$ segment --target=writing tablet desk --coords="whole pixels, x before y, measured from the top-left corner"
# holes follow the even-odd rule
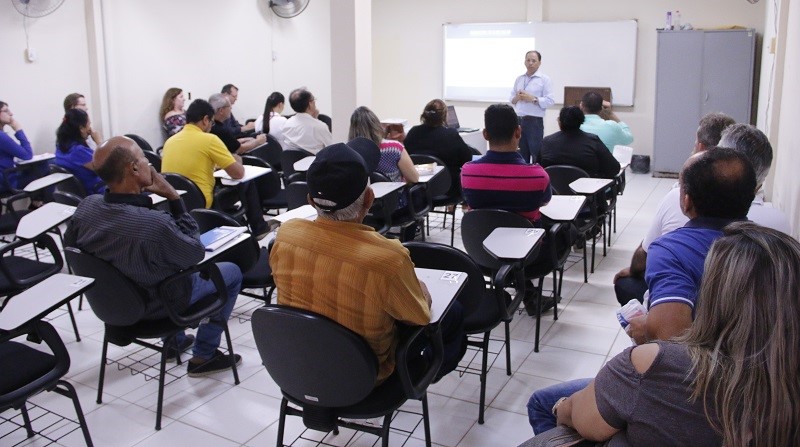
[[[294,170],[300,172],[304,172],[308,170],[313,162],[315,161],[316,157],[312,155],[313,156],[308,156],[295,162],[293,165]]]
[[[418,183],[426,183],[438,175],[445,167],[440,165],[435,165],[432,173],[420,174],[418,181]],[[419,173],[419,165],[415,165],[415,166]]]
[[[54,310],[66,304],[72,299],[81,294],[91,286],[95,280],[91,278],[61,273],[57,273],[8,300],[0,313],[0,330],[12,331],[32,321],[40,320]]]
[[[407,184],[404,182],[377,182],[370,185],[374,193],[376,199],[380,199],[392,192],[402,188]]]
[[[246,241],[251,239],[251,234],[247,232],[240,234],[234,238],[213,251],[206,251],[203,259],[200,264],[207,262],[223,253],[232,248]]]
[[[36,192],[64,181],[68,179],[73,177],[73,175],[68,173],[53,173],[35,180],[31,182],[24,187],[24,191],[30,193]]]
[[[599,192],[613,183],[614,179],[592,178],[584,177],[571,182],[569,185],[572,190],[578,194],[587,195],[592,195]]]
[[[549,219],[556,222],[571,222],[576,218],[586,201],[586,197],[582,195],[553,195],[549,203],[539,208],[540,213]]]
[[[166,198],[157,194],[150,193],[149,196],[154,206],[164,202],[166,201]],[[188,191],[184,190],[176,190],[176,192],[180,195],[178,196],[182,196]]]
[[[432,302],[431,307],[431,324],[438,323],[441,318],[447,313],[455,299],[463,288],[468,276],[467,273],[434,269],[418,268],[414,268],[415,272],[418,279],[425,283],[430,294]]]
[[[214,177],[221,179],[221,183],[226,186],[233,186],[250,181],[256,178],[267,174],[272,171],[270,168],[248,165],[244,165],[244,176],[240,179],[232,179],[225,170],[221,169],[214,172]]]
[[[272,217],[269,221],[278,224],[283,224],[289,220],[297,218],[309,220],[313,220],[317,217],[317,213],[316,209],[312,206],[307,204]]]
[[[76,207],[53,202],[49,202],[37,209],[25,215],[21,218],[16,231],[16,236],[22,239],[33,239],[46,232],[60,225],[70,219],[75,211]]]
[[[31,159],[27,160],[15,159],[16,165],[20,166],[31,165],[36,163],[45,162],[55,158],[55,154],[51,153],[44,153],[42,154],[34,155]]]

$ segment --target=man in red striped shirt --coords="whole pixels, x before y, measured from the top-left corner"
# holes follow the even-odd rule
[[[494,104],[487,108],[484,115],[485,127],[483,131],[484,138],[489,141],[489,151],[479,159],[465,164],[462,168],[461,179],[463,192],[466,203],[473,209],[488,208],[501,209],[517,213],[536,223],[540,218],[539,208],[550,201],[551,195],[549,176],[539,164],[528,164],[519,153],[517,149],[521,136],[521,129],[514,109],[506,104]]]

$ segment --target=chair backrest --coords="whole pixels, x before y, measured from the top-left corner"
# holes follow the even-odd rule
[[[362,337],[327,317],[308,311],[276,305],[268,305],[256,310],[252,317],[253,335],[262,361],[270,375],[282,392],[301,402],[318,407],[341,407],[360,402],[373,390],[377,376],[378,366],[377,357]]]
[[[583,170],[575,166],[569,165],[552,165],[545,169],[549,176],[553,192],[558,195],[569,195],[574,194],[569,184],[580,178],[589,177],[589,175]]]
[[[255,166],[272,169],[272,172],[258,177],[253,180],[255,186],[258,192],[258,195],[261,200],[266,200],[275,197],[279,192],[281,188],[280,178],[278,174],[270,164],[257,156],[250,155],[242,156],[242,164],[247,165]]]
[[[82,183],[76,176],[72,177],[58,183],[54,187],[54,191],[62,191],[70,193],[84,199],[88,195]],[[51,173],[64,173],[71,174],[73,173],[63,167],[54,164],[50,164],[49,169]]]
[[[59,272],[63,269],[63,260],[57,244],[51,235],[47,233],[43,233],[32,239],[23,239],[19,238],[0,247],[0,297],[11,293],[15,293],[28,288]],[[46,249],[53,259],[53,263],[35,260],[37,268],[26,268],[21,271],[13,268],[20,260],[20,256],[15,254],[16,250],[24,251],[28,249]]]
[[[54,202],[72,206],[78,206],[82,200],[82,198],[72,193],[64,191],[56,191],[52,193],[52,198]]]
[[[129,326],[135,324],[145,316],[146,308],[144,291],[107,262],[73,247],[66,247],[64,251],[67,262],[75,274],[96,279],[93,287],[86,291],[85,295],[91,306],[92,310],[99,319],[110,326]]]
[[[190,214],[198,224],[200,234],[221,226],[244,226],[233,217],[220,211],[212,209],[195,209],[190,211]],[[251,237],[251,243],[241,243],[229,249],[222,256],[223,260],[229,260],[236,263],[244,273],[250,270],[255,265],[258,260],[259,254],[259,247],[257,241]]]
[[[142,151],[150,164],[151,163],[157,172],[161,172],[162,159],[158,154],[152,151]]]
[[[248,153],[248,154],[259,158],[270,164],[273,169],[280,171],[281,169],[281,154],[283,150],[281,145],[273,136],[268,134],[266,143],[257,147]]]
[[[207,207],[205,197],[203,194],[194,182],[188,178],[178,173],[162,173],[167,181],[169,183],[177,190],[184,190],[187,192],[181,196],[182,198],[187,210]]]
[[[299,181],[288,184],[286,187],[286,197],[288,210],[298,208],[304,205],[308,204],[307,197],[309,193],[309,189],[308,184],[304,181]]]
[[[447,245],[427,242],[407,242],[403,244],[409,251],[411,258],[415,266],[419,268],[440,269],[467,273],[467,281],[457,298],[464,311],[464,315],[470,315],[478,306],[478,300],[483,298],[487,285],[481,269],[472,258],[462,251]]]
[[[305,150],[299,149],[285,149],[280,155],[280,162],[284,178],[287,178],[296,172],[297,172],[294,168],[294,163],[308,156],[313,156],[313,154]]]
[[[428,186],[431,196],[434,200],[446,197],[451,187],[452,179],[450,172],[442,160],[434,156],[422,154],[412,154],[411,158],[414,164],[421,164],[434,163],[440,166],[445,166],[445,169],[442,170],[428,182]]]
[[[323,122],[327,125],[329,131],[332,132],[332,120],[330,116],[323,114],[318,114],[318,119]]]
[[[385,235],[392,228],[392,214],[397,210],[399,203],[400,190],[395,190],[374,201],[363,223],[373,227],[379,233]]]
[[[139,136],[135,134],[126,134],[123,136],[125,136],[131,139],[144,151],[149,151],[155,153],[152,148],[152,147],[146,140]]]
[[[613,156],[622,164],[626,164],[624,163],[630,164],[632,158],[632,154],[633,150],[631,147],[627,146],[620,145],[616,145],[613,149]]]
[[[199,230],[202,233],[221,226],[243,226],[230,215],[211,209],[195,209],[190,211],[190,214],[198,224]]]
[[[503,210],[493,209],[477,209],[465,213],[462,222],[461,234],[464,247],[469,256],[479,265],[495,272],[503,265],[483,247],[483,242],[496,227],[529,228],[533,228],[533,224],[528,219],[515,213]]]

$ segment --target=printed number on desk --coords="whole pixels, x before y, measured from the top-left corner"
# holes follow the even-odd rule
[[[90,278],[82,278],[78,279],[69,285],[76,288],[81,287],[92,281],[92,279]]]
[[[461,272],[445,271],[442,275],[440,279],[440,280],[447,281],[458,281],[462,273]]]

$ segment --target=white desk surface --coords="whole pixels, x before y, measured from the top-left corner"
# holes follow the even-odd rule
[[[22,217],[17,227],[16,236],[23,239],[32,239],[70,219],[75,211],[76,207],[54,202],[49,202]]]
[[[512,261],[525,259],[542,239],[545,233],[545,229],[535,228],[522,228],[496,227],[483,242],[483,247],[498,260],[512,260]]]
[[[432,174],[420,175],[419,178],[418,183],[426,183],[442,171],[445,167],[440,165],[435,165]]]
[[[382,198],[393,191],[403,188],[407,184],[404,182],[377,182],[370,185],[373,190],[376,199]]]
[[[29,322],[43,317],[87,289],[95,280],[91,278],[61,273],[57,273],[10,299],[0,314],[0,330],[13,330]]]
[[[291,219],[297,218],[310,220],[314,220],[317,216],[317,211],[310,205],[303,205],[303,206],[288,211],[284,213],[278,215],[271,218],[270,221],[274,221],[278,222],[282,224]]]
[[[584,177],[576,180],[568,185],[578,194],[594,194],[613,183],[613,179],[593,178]]]
[[[29,192],[35,192],[53,185],[63,181],[74,176],[68,173],[53,173],[38,179],[34,180],[24,187],[24,191]]]
[[[308,170],[313,162],[315,161],[316,157],[314,156],[308,156],[304,158],[297,161],[293,164],[294,170],[300,172],[304,172]]]
[[[484,138],[483,134],[482,129],[472,132],[459,132],[459,134],[466,144],[476,149],[483,154],[487,153],[488,147],[488,141]]]
[[[214,177],[220,178],[223,185],[232,186],[249,181],[253,179],[271,172],[270,168],[248,165],[244,165],[244,176],[240,179],[232,179],[225,170],[221,169],[214,172]]]
[[[628,162],[622,163],[621,161],[620,166],[620,171],[618,175],[619,175],[623,172],[624,172],[626,168],[630,166],[630,162]]]
[[[539,209],[542,214],[553,221],[566,222],[574,220],[586,201],[586,197],[582,195],[553,195],[549,203]]]
[[[166,201],[166,198],[162,196],[155,194],[149,194],[149,198],[150,197],[153,204],[154,205],[156,205],[165,201]],[[185,194],[187,190],[176,190],[177,193],[181,196]]]
[[[467,280],[467,274],[463,272],[455,272],[435,269],[415,268],[415,272],[418,279],[425,283],[432,299],[431,312],[431,323],[437,323],[447,311]]]
[[[50,160],[55,158],[55,154],[51,153],[45,153],[41,154],[34,155],[30,160],[23,160],[14,158],[17,165],[26,165],[46,161]]]
[[[246,232],[239,235],[216,250],[212,251],[206,251],[203,259],[200,263],[204,263],[208,261],[231,248],[247,240],[251,240],[251,233]]]

